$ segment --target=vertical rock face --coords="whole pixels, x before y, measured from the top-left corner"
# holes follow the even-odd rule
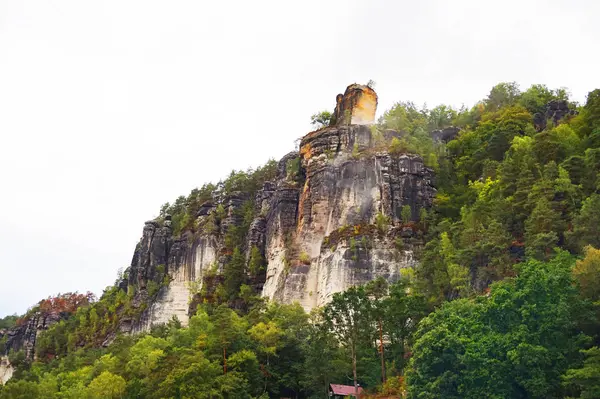
[[[556,125],[558,121],[564,118],[569,116],[573,116],[577,115],[577,111],[569,108],[569,103],[565,100],[552,100],[545,105],[544,109],[540,112],[534,114],[533,119],[534,125],[537,131],[541,131],[545,129],[547,124],[547,121],[550,120]]]
[[[208,235],[197,237],[185,235],[176,239],[173,235],[167,219],[166,225],[162,227],[155,221],[146,222],[140,242],[136,248],[132,261],[128,278],[128,285],[138,288],[136,299],[139,305],[143,302],[151,303],[139,320],[126,320],[122,326],[123,331],[137,332],[149,330],[151,326],[166,323],[175,316],[183,325],[187,326],[191,286],[202,279],[204,273],[212,267],[218,260],[219,244],[214,236]],[[158,290],[151,299],[147,297],[153,293],[148,290],[150,284],[154,285],[154,290]],[[204,208],[199,212],[206,212],[198,218],[206,217],[209,211]]]
[[[448,127],[430,132],[430,134],[433,140],[446,143],[456,138],[460,130],[459,128],[450,126],[452,127]]]
[[[336,98],[336,105],[333,117],[335,121],[335,125],[354,124],[370,124],[374,123],[378,99],[377,95],[373,89],[367,86],[356,84],[349,85],[344,94],[339,94]]]
[[[4,385],[11,377],[12,379],[13,371],[14,371],[9,361],[7,356],[4,356],[0,357],[0,385]]]
[[[342,291],[353,285],[365,283],[379,276],[394,282],[399,276],[401,268],[413,266],[415,262],[413,252],[421,245],[414,230],[405,237],[396,237],[395,229],[400,229],[401,207],[410,206],[412,220],[417,220],[420,209],[430,207],[434,194],[432,171],[424,166],[420,156],[407,154],[393,156],[384,151],[379,151],[369,128],[363,125],[329,126],[308,135],[301,142],[301,162],[306,174],[305,182],[300,192],[295,191],[289,197],[287,209],[271,215],[278,229],[273,229],[268,236],[266,251],[269,264],[263,295],[275,300],[286,302],[298,301],[307,309],[325,304],[335,292]],[[389,220],[391,224],[382,235],[373,231],[377,217]],[[335,243],[331,239],[331,235],[339,235],[340,230],[349,230],[353,232]],[[296,218],[285,217],[296,206]]]
[[[23,351],[26,359],[31,361],[35,359],[35,351],[37,339],[40,333],[46,330],[63,318],[68,316],[53,312],[47,312],[37,311],[29,315],[20,325],[6,331],[2,331],[0,335],[0,340],[6,334],[5,353],[0,353],[0,356],[13,352]],[[5,375],[8,375],[8,358],[5,362],[3,361]]]
[[[256,248],[266,263],[266,273],[252,281],[254,289],[270,299],[289,303],[298,300],[307,310],[327,303],[333,294],[354,285],[366,283],[380,275],[390,281],[397,281],[403,268],[416,265],[416,255],[422,245],[422,236],[417,223],[421,208],[429,208],[435,193],[432,170],[424,166],[422,158],[412,154],[389,154],[384,143],[401,134],[390,130],[374,135],[369,125],[374,121],[378,97],[370,87],[354,84],[348,87],[343,95],[338,95],[332,125],[308,134],[301,140],[299,152],[289,153],[278,162],[276,179],[266,182],[253,199],[255,219],[250,223],[241,248],[248,263],[252,249]],[[153,325],[164,323],[176,316],[183,324],[187,324],[190,305],[190,285],[198,285],[209,280],[218,284],[220,275],[232,255],[223,241],[226,232],[242,223],[238,209],[249,200],[246,193],[235,193],[200,206],[196,225],[204,226],[219,207],[224,215],[218,226],[211,228],[212,233],[185,233],[180,237],[173,237],[169,219],[147,222],[130,266],[127,284],[137,287],[136,301],[150,304],[139,320],[124,321],[122,328],[126,331],[146,331]],[[410,209],[410,220],[401,220],[406,209]],[[204,287],[212,293],[215,287]]]

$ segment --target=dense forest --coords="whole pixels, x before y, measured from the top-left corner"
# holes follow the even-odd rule
[[[394,154],[417,153],[435,171],[437,192],[432,210],[421,212],[418,222],[426,238],[416,269],[405,269],[401,280],[390,285],[382,278],[335,295],[329,304],[308,314],[299,305],[270,304],[250,289],[243,277],[264,267],[261,257],[252,255],[248,267],[235,249],[252,217],[252,208],[244,209],[242,228],[230,231],[233,254],[210,301],[200,302],[186,329],[176,320],[140,335],[116,334],[119,318],[140,313],[131,291],[119,284],[122,276],[97,299],[90,295],[66,294],[40,302],[29,313],[58,308],[66,317],[41,334],[36,346],[36,361],[29,361],[22,351],[8,354],[16,375],[4,386],[0,386],[0,398],[327,398],[329,383],[362,386],[365,398],[600,398],[600,89],[590,92],[584,105],[570,101],[567,90],[534,85],[522,92],[515,83],[501,83],[492,88],[488,96],[473,107],[457,109],[442,104],[432,109],[401,101],[385,112],[371,131],[381,142],[387,128],[403,134],[381,144]],[[196,189],[161,208],[161,218],[170,215],[175,232],[209,228],[219,220],[219,208],[207,226],[196,226],[194,216],[203,202],[236,190],[253,193],[275,174],[275,161],[255,170],[233,172],[226,180]],[[22,323],[28,316],[0,319],[0,330]],[[451,127],[459,128],[454,136],[440,139],[430,133]],[[315,125],[327,125],[329,113],[314,115]],[[288,172],[294,178],[299,166],[290,163]],[[4,352],[5,337],[0,340],[0,352]]]

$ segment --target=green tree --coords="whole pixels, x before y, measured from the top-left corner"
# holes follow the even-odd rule
[[[401,209],[401,219],[404,224],[407,224],[411,221],[412,217],[412,210],[410,205],[403,205]]]
[[[250,255],[248,267],[249,271],[252,276],[257,276],[265,270],[265,262],[263,257],[258,247],[253,246],[250,252]]]
[[[521,94],[519,88],[518,84],[515,82],[502,82],[493,87],[485,101],[486,109],[494,111],[503,107],[507,106],[511,106],[515,104],[519,99]]]
[[[568,387],[576,387],[579,394],[577,397],[584,399],[595,399],[600,397],[600,347],[594,347],[582,351],[585,357],[585,360],[582,367],[579,368],[569,369],[563,377],[564,384]]]
[[[532,114],[545,111],[545,108],[549,101],[555,99],[555,95],[553,91],[549,89],[546,85],[538,84],[533,84],[532,86],[521,94],[519,99],[519,103],[524,107]]]
[[[126,381],[120,376],[113,374],[108,371],[104,371],[97,377],[92,380],[87,389],[89,399],[118,399],[122,398],[126,387]]]
[[[330,331],[327,324],[324,319],[322,309],[315,309],[311,314],[311,322],[308,326],[308,335],[303,344],[303,351],[305,354],[305,361],[303,369],[303,385],[306,391],[316,397],[327,397],[329,389],[329,384],[342,381],[346,372],[351,372],[351,368],[347,367],[347,362],[340,350],[340,346],[337,341],[336,337]]]
[[[452,125],[452,121],[457,117],[457,113],[452,107],[445,105],[438,105],[438,106],[429,111],[427,121],[427,127],[429,131],[446,128]]]
[[[560,375],[566,372],[567,364],[577,358],[577,352],[585,341],[578,329],[580,301],[570,273],[574,260],[569,254],[562,251],[548,263],[529,261],[521,266],[519,275],[514,279],[496,283],[491,288],[490,296],[474,299],[462,299],[445,304],[422,321],[417,332],[410,369],[407,375],[409,384],[409,398],[431,398],[437,397],[452,398],[534,398],[561,397]]]
[[[384,323],[385,328],[384,332],[389,341],[387,352],[393,368],[389,366],[388,371],[392,371],[396,374],[403,374],[404,369],[406,364],[407,356],[410,352],[412,343],[412,338],[419,322],[428,312],[426,300],[424,296],[416,290],[411,281],[407,278],[403,278],[389,287],[388,295],[384,298],[382,302]]]
[[[372,342],[373,333],[372,328],[372,306],[363,287],[352,287],[345,292],[334,294],[331,302],[324,307],[324,317],[329,329],[337,339],[339,344],[346,348],[349,352],[352,365],[353,378],[355,390],[355,397],[359,397],[358,387],[357,362],[357,355],[361,345],[367,342]]]
[[[384,385],[386,381],[385,360],[385,352],[383,335],[384,333],[384,319],[386,310],[383,299],[388,293],[389,286],[386,280],[382,277],[378,277],[378,278],[369,282],[365,287],[366,294],[368,295],[372,302],[372,317],[376,320],[378,333],[380,361],[381,365],[381,381]]]
[[[314,127],[318,129],[330,125],[333,115],[328,111],[322,111],[320,112],[312,115],[311,118],[311,123]]]
[[[592,132],[596,128],[600,127],[600,89],[596,89],[588,93],[586,103],[583,108],[583,118],[585,125],[585,129],[583,133],[588,134]]]
[[[384,128],[406,133],[415,131],[418,127],[425,128],[427,124],[426,115],[411,102],[398,102],[390,109],[384,112],[380,122]]]
[[[525,233],[526,251],[528,255],[540,260],[547,260],[552,254],[553,248],[557,245],[559,237],[557,232],[560,221],[559,215],[551,208],[550,203],[547,199],[542,197],[538,202],[526,223]]]
[[[160,361],[165,355],[165,350],[169,343],[164,339],[151,336],[145,336],[139,340],[136,344],[131,347],[130,352],[130,359],[126,365],[126,370],[133,375],[140,378],[143,378],[147,376],[158,367]]]
[[[35,382],[23,380],[17,380],[19,381],[10,382],[0,390],[0,399],[34,399],[41,398],[39,388]]]
[[[397,139],[399,138],[395,137],[391,140],[389,147],[389,150],[390,154],[397,155],[405,153],[409,151],[409,147],[408,143],[405,138]]]
[[[258,351],[262,354],[264,361],[264,388],[263,392],[267,392],[270,363],[270,359],[277,355],[277,351],[281,344],[281,339],[283,332],[274,322],[270,321],[266,323],[260,322],[252,327],[248,332],[249,336],[257,343]]]
[[[233,254],[230,261],[224,266],[224,286],[227,296],[226,300],[232,300],[238,297],[240,286],[244,283],[246,278],[245,267],[245,258],[237,246],[233,251]]]
[[[248,349],[244,349],[234,353],[229,357],[228,362],[229,367],[232,372],[237,372],[245,376],[250,384],[250,393],[254,395],[259,395],[262,390],[260,382],[262,377],[259,366],[259,362],[255,353]]]
[[[152,396],[158,399],[167,397],[180,398],[189,398],[208,399],[223,398],[221,391],[218,377],[222,374],[222,369],[218,363],[212,362],[205,358],[202,352],[181,351],[179,360],[160,384],[158,388]]]
[[[214,340],[214,346],[218,347],[222,353],[223,367],[223,373],[227,374],[227,355],[231,350],[235,343],[242,339],[246,326],[236,313],[224,304],[221,304],[214,312],[210,318],[211,322],[215,328],[213,336]]]
[[[600,195],[596,194],[593,194],[582,202],[583,204],[573,223],[573,230],[565,234],[572,247],[579,251],[581,251],[586,245],[591,245],[597,248],[600,248]]]

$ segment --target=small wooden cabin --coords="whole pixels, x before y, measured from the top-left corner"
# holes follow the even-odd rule
[[[330,384],[329,389],[329,397],[336,399],[343,399],[347,397],[355,397],[355,387],[350,385]],[[359,395],[363,395],[363,391],[362,387],[358,387]]]

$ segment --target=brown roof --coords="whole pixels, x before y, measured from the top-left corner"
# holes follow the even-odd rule
[[[335,395],[339,395],[348,396],[348,395],[353,396],[355,395],[355,388],[354,386],[335,384],[330,384],[331,389]],[[362,387],[358,387],[358,391],[361,395],[363,391]]]

